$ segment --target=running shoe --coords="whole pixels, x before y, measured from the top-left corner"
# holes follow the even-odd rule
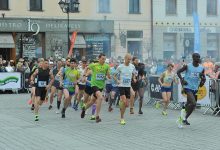
[[[162,115],[167,116],[168,115],[166,111],[162,111]]]
[[[124,119],[121,119],[120,122],[121,125],[125,125],[126,123]]]
[[[39,121],[39,116],[37,115],[35,115],[35,121]]]
[[[134,114],[134,108],[130,108],[130,114]]]
[[[190,125],[190,123],[186,120],[181,121],[183,122],[183,125]]]
[[[178,128],[183,128],[183,121],[181,117],[179,117],[176,122],[178,126]]]
[[[111,108],[110,106],[108,109],[109,112],[112,112],[113,110],[112,106]]]
[[[63,108],[61,112],[61,117],[64,118],[65,118],[65,110]]]
[[[160,107],[160,105],[159,101],[157,101],[155,107],[157,109],[161,108]]]
[[[96,118],[96,123],[97,123],[101,122],[101,118],[99,116],[96,116],[95,120]]]
[[[137,113],[139,114],[143,114],[143,112],[141,110]]]
[[[32,105],[31,108],[31,110],[34,110],[34,105]]]
[[[52,109],[52,105],[51,104],[48,108],[50,111]]]
[[[90,118],[90,120],[96,120],[96,118],[93,114]]]
[[[86,112],[85,106],[82,107],[81,118],[84,118],[85,116],[85,110]]]
[[[56,111],[56,114],[59,114],[60,112],[60,110],[58,108]]]

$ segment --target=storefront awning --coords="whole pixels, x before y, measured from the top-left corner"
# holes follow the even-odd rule
[[[15,48],[15,44],[13,38],[11,34],[0,34],[0,48]]]
[[[74,46],[74,48],[86,48],[86,43],[84,38],[83,35],[77,35],[76,38]],[[71,38],[71,37],[70,36],[70,38]]]

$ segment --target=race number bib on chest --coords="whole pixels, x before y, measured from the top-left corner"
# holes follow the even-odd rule
[[[47,82],[45,81],[38,81],[38,87],[46,87],[47,86]]]
[[[131,79],[127,76],[123,76],[122,79],[122,84],[128,86],[131,84]]]
[[[192,72],[191,75],[192,78],[198,78],[199,76],[199,72]]]
[[[105,74],[101,73],[97,74],[96,75],[96,80],[105,80]]]

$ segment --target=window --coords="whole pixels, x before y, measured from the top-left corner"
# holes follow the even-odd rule
[[[170,59],[171,57],[175,57],[176,51],[176,34],[174,33],[175,34],[171,33],[164,33],[163,38],[163,42],[164,40],[163,46],[164,50],[163,51],[163,55],[165,59]]]
[[[133,14],[137,14],[140,13],[140,0],[129,0],[129,13]]]
[[[184,56],[191,58],[192,53],[193,55],[194,49],[194,34],[192,33],[184,33],[184,39],[183,43],[184,47]]]
[[[110,0],[98,0],[99,4],[98,3],[99,7],[99,11],[98,9],[99,13],[109,13],[110,11]]]
[[[219,34],[213,34],[209,33],[211,34],[207,34],[207,56],[211,56],[213,58],[217,58],[218,54],[218,36],[217,35]]]
[[[30,0],[30,11],[42,11],[42,0]]]
[[[177,1],[175,0],[166,0],[166,14],[169,15],[173,15],[177,14]]]
[[[143,38],[143,31],[127,31],[127,38]]]
[[[187,11],[187,15],[191,15],[194,13],[192,12],[197,12],[197,0],[187,0],[187,9],[186,7]]]
[[[70,4],[69,5],[69,12],[76,13],[74,12],[79,12],[79,5],[74,4],[76,3],[80,3],[79,2],[78,0],[69,0]]]
[[[207,15],[217,15],[217,0],[207,0]]]
[[[0,0],[0,10],[8,10],[9,9],[8,0]]]

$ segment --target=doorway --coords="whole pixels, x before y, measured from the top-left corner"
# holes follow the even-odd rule
[[[10,60],[10,49],[8,48],[0,48],[0,58],[1,56],[3,60]]]

